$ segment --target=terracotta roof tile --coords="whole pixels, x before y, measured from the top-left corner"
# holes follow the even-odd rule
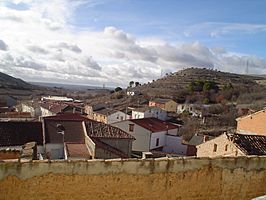
[[[116,127],[114,127],[110,125],[99,122],[93,121],[91,120],[90,122],[86,122],[87,132],[88,136],[94,138],[119,138],[130,139],[134,139],[134,137],[122,130]]]
[[[228,139],[234,143],[241,151],[247,155],[266,155],[266,136],[252,135],[238,134],[234,133],[232,134],[230,133],[225,134],[227,135]]]
[[[175,125],[171,123],[163,121],[159,119],[155,118],[143,118],[141,119],[131,119],[130,121],[140,126],[153,132],[157,132],[169,130],[173,129],[177,129],[182,125]]]
[[[62,112],[62,110],[63,110],[69,106],[67,104],[59,103],[40,103],[40,107],[47,109],[47,110],[51,111],[51,112],[56,114]]]
[[[43,117],[45,118],[43,119],[50,120],[57,120],[72,121],[91,121],[91,120],[82,115],[78,114],[68,113],[60,113],[54,116]]]

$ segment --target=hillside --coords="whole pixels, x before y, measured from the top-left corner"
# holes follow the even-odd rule
[[[37,98],[38,100],[41,96],[48,95],[57,95],[61,96],[61,95],[83,100],[94,97],[94,96],[101,95],[109,94],[109,90],[107,89],[103,89],[93,88],[89,86],[87,87],[83,86],[70,88],[64,87],[64,84],[58,84],[58,86],[54,86],[54,85],[50,83],[44,84],[39,84],[37,83],[31,84],[22,80],[8,75],[0,72],[0,100],[6,98],[6,96],[11,95],[15,97],[19,100],[31,100]],[[50,84],[51,86],[48,85]]]
[[[231,102],[241,104],[253,104],[257,103],[262,104],[266,101],[266,89],[264,85],[258,83],[266,81],[265,77],[247,75],[243,75],[202,68],[188,68],[174,73],[172,73],[152,82],[142,84],[141,86],[133,87],[129,87],[121,92],[108,95],[96,98],[89,101],[93,103],[98,102],[105,102],[111,105],[115,106],[119,104],[130,105],[139,104],[138,102],[146,101],[156,97],[173,99],[180,103],[188,102],[191,103],[214,103]],[[140,91],[142,95],[135,97],[126,97],[126,91],[136,91],[134,90]],[[197,89],[193,88],[197,84],[201,84],[201,88]]]
[[[28,83],[20,79],[16,78],[13,77],[6,74],[0,72],[0,88],[11,89],[28,90],[36,89],[40,88],[36,86]]]
[[[230,83],[233,87],[242,88],[240,89],[252,88],[259,85],[255,81],[262,80],[266,80],[266,78],[262,77],[249,76],[217,71],[215,70],[196,68],[188,68],[166,76],[153,82],[144,85],[139,88],[141,92],[153,97],[158,96],[169,98],[178,98],[178,94],[181,92],[186,92],[189,85],[192,81],[205,80],[212,81],[216,83],[221,90],[224,86]]]

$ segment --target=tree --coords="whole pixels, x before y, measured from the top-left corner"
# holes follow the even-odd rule
[[[120,87],[116,87],[114,91],[117,92],[121,91],[123,89]]]
[[[134,83],[134,81],[130,81],[129,83],[129,87],[133,87]]]
[[[139,82],[135,82],[135,87],[139,86],[141,84]]]

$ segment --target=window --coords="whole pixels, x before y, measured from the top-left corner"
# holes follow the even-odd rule
[[[119,119],[119,115],[117,115],[117,119]]]
[[[156,141],[156,146],[159,146],[159,138],[157,138]]]
[[[225,145],[225,151],[229,150],[228,149],[228,145]]]
[[[134,124],[129,124],[129,131],[132,132],[134,131]]]
[[[121,115],[120,120],[123,121],[123,116],[122,117]]]
[[[217,144],[214,144],[214,147],[213,152],[216,152],[217,150]]]

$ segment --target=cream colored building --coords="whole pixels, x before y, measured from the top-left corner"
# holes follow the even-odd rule
[[[237,156],[256,155],[266,155],[266,136],[246,135],[242,134],[230,133],[225,133],[213,139],[199,145],[197,145],[197,157],[213,157],[226,156],[233,157]]]
[[[154,107],[158,107],[166,111],[171,112],[176,112],[177,108],[177,103],[174,101],[170,99],[166,99],[156,98],[156,99],[149,101],[149,106],[151,107],[156,106]]]
[[[262,109],[264,110],[261,110],[252,114],[242,117],[236,119],[237,123],[237,132],[243,134],[259,135],[263,135],[266,136],[266,109]]]

